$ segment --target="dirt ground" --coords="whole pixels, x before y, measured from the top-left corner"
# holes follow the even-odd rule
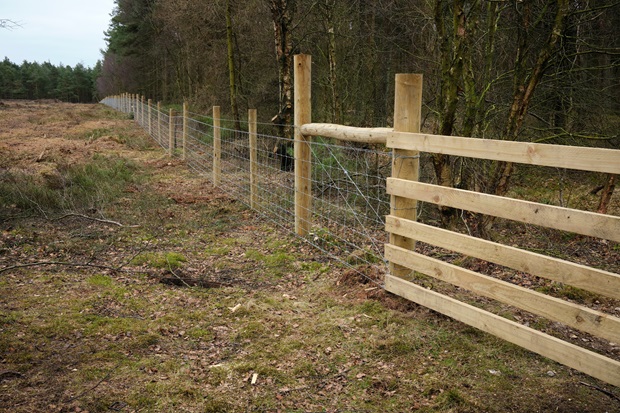
[[[619,412],[620,406],[618,389],[386,293],[372,282],[364,284],[300,240],[285,233],[186,168],[179,159],[170,159],[128,118],[100,105],[76,105],[51,102],[4,101],[0,103],[0,182],[6,190],[27,181],[30,186],[15,187],[14,198],[3,197],[0,212],[0,411],[26,412]],[[598,351],[618,359],[618,345],[564,331],[572,341],[591,341]],[[589,297],[578,297],[612,313],[620,311],[613,301],[597,301]],[[612,259],[619,253],[607,244],[595,247],[598,255]],[[86,177],[97,173],[98,180],[92,186]]]

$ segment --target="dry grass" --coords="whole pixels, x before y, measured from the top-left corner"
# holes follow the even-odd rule
[[[54,221],[11,205],[1,205],[0,269],[11,265],[47,261],[89,264],[82,267],[49,264],[0,272],[0,410],[16,412],[278,412],[481,412],[585,412],[620,411],[620,402],[581,382],[617,393],[603,383],[378,290],[371,284],[360,284],[342,268],[333,265],[301,241],[283,233],[184,168],[180,162],[168,160],[159,149],[146,146],[144,137],[131,122],[99,106],[57,105],[8,106],[0,116],[11,121],[19,139],[30,139],[23,148],[10,144],[11,133],[0,134],[0,143],[8,153],[1,168],[35,168],[42,145],[51,153],[73,143],[72,163],[90,164],[94,153],[87,150],[101,139],[88,132],[104,128],[109,139],[99,155],[116,155],[137,165],[134,179],[125,183],[122,192],[109,198],[100,193],[97,212],[79,211],[119,222],[121,226],[75,217]],[[161,283],[160,278],[208,281],[212,284],[169,285]],[[59,132],[53,145],[46,141],[39,126]],[[55,217],[67,211],[47,211]],[[101,264],[114,269],[92,268]]]

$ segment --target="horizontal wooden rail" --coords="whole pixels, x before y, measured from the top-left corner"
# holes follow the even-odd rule
[[[482,139],[400,132],[391,132],[388,137],[386,143],[388,147],[467,157],[520,163],[580,170],[620,174],[620,158],[617,150],[598,148],[579,147],[571,146]]]
[[[386,231],[470,256],[505,266],[537,276],[549,279],[613,298],[620,299],[620,275],[602,270],[539,254],[439,228],[413,221],[403,219],[393,216],[386,216]]]
[[[527,223],[620,242],[620,217],[601,214],[526,201],[428,184],[396,178],[387,178],[387,190],[388,194],[470,211]]]
[[[528,327],[430,290],[410,282],[388,274],[385,278],[385,286],[386,290],[462,322],[541,355],[611,384],[620,387],[620,362],[595,353]]]
[[[311,123],[302,125],[300,129],[302,134],[306,136],[320,136],[332,138],[343,141],[357,142],[361,143],[378,144],[385,144],[388,136],[394,130],[391,128],[366,128],[346,126],[334,124],[320,123]]]
[[[616,343],[620,341],[620,319],[604,313],[576,304],[553,297],[451,264],[399,247],[388,244],[385,247],[385,257],[389,261],[468,290],[482,296],[488,297],[552,320],[561,322],[571,327],[608,340]]]

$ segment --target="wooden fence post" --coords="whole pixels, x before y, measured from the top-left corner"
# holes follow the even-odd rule
[[[423,76],[419,74],[396,74],[395,87],[394,132],[420,132]],[[419,151],[394,149],[392,164],[392,177],[416,181],[419,179]],[[417,220],[417,200],[391,195],[391,215],[412,220]],[[415,240],[405,237],[390,233],[390,244],[411,250],[415,249]],[[412,271],[404,267],[390,262],[390,271],[392,275],[400,277],[407,275]]]
[[[158,141],[161,145],[163,142],[163,140],[161,134],[161,103],[159,100],[157,103],[157,113],[158,111],[157,118],[157,133]]]
[[[187,126],[188,114],[188,105],[186,101],[184,101],[183,106],[183,124],[182,145],[182,159],[186,161],[186,145],[188,130]]]
[[[249,147],[250,153],[250,186],[251,190],[250,203],[251,208],[256,209],[258,205],[258,184],[257,180],[258,176],[257,142],[257,109],[249,109],[248,114]]]
[[[152,115],[151,111],[152,101],[151,99],[148,99],[147,103],[147,107],[148,125],[148,132],[151,137],[152,135]]]
[[[175,126],[174,111],[171,107],[169,110],[169,121],[168,142],[168,154],[171,158],[173,154],[174,140],[174,132]]]
[[[311,55],[300,54],[294,56],[294,157],[295,179],[295,230],[298,235],[304,236],[309,233],[311,225],[312,204],[311,191],[311,150],[310,145],[311,137],[302,136],[300,127],[304,124],[311,122]]]
[[[221,125],[220,110],[220,106],[214,106],[213,109],[213,182],[214,186],[219,186],[221,182]]]
[[[143,128],[145,125],[145,97],[143,96],[141,96],[141,121],[140,123]]]

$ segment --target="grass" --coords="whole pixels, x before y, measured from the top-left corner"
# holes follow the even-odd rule
[[[156,253],[152,253],[143,253],[138,255],[132,259],[131,263],[135,265],[141,265],[146,264],[151,267],[162,269],[175,269],[181,267],[188,259],[182,254],[176,252]]]
[[[79,212],[90,209],[101,208],[120,196],[129,184],[139,183],[139,176],[135,163],[127,159],[116,156],[99,155],[95,154],[87,163],[75,165],[61,165],[48,171],[44,171],[38,176],[22,172],[8,172],[0,177],[0,208],[18,210],[22,212],[49,213],[56,213],[66,211]]]
[[[286,412],[337,411],[392,412],[617,411],[616,401],[579,382],[586,382],[605,389],[609,386],[421,307],[407,306],[400,299],[384,294],[368,299],[367,285],[340,283],[342,269],[325,261],[320,254],[275,228],[186,170],[183,165],[169,166],[166,158],[151,151],[125,153],[131,159],[101,155],[110,172],[100,173],[103,181],[114,175],[115,164],[125,186],[104,202],[111,217],[123,222],[124,226],[68,220],[48,221],[34,217],[1,221],[0,268],[14,262],[49,259],[100,264],[116,267],[123,265],[123,271],[85,267],[77,268],[54,266],[25,268],[0,274],[0,351],[3,371],[15,371],[23,376],[1,380],[0,407],[17,412],[37,411],[246,412],[282,411]],[[220,287],[178,287],[159,283],[159,277],[172,267],[190,277],[223,282]],[[170,200],[198,195],[206,201],[186,204]],[[122,165],[132,165],[133,173],[124,175]],[[79,195],[91,200],[93,191]]]

